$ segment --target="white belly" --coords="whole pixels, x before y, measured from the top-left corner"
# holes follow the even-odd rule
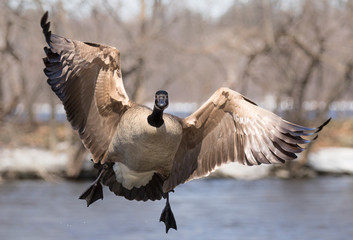
[[[115,173],[117,181],[121,183],[122,183],[123,186],[129,190],[130,190],[134,187],[138,188],[147,184],[152,178],[155,171],[139,172],[137,172],[133,170],[131,170],[125,165],[122,163],[118,162],[114,164],[113,169]]]
[[[179,122],[178,122],[169,115],[163,115],[164,123],[160,128],[156,128],[149,125],[146,118],[151,114],[151,110],[146,108],[138,107],[138,110],[130,109],[124,114],[119,124],[109,151],[108,161],[118,162],[114,167],[117,179],[125,187],[129,189],[147,184],[151,180],[154,173],[157,172],[166,176],[170,174],[175,154],[178,149],[182,135],[182,128]]]

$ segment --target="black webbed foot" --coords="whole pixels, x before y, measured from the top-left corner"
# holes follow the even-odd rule
[[[80,195],[79,199],[83,199],[87,201],[87,207],[91,204],[99,199],[103,199],[103,195],[102,186],[100,182],[98,180],[97,182],[95,181],[85,192]]]
[[[87,204],[87,207],[94,202],[100,199],[103,199],[103,193],[102,186],[100,182],[100,180],[102,176],[108,167],[109,166],[106,162],[101,169],[97,178],[92,184],[85,192],[80,195],[79,199],[81,199],[86,200]]]
[[[160,221],[164,222],[164,223],[166,227],[166,233],[168,233],[169,229],[172,228],[176,230],[177,230],[177,227],[175,219],[169,203],[169,193],[167,193],[166,201],[166,205],[162,212],[160,217]]]

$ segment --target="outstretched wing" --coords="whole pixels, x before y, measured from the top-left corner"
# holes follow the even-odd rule
[[[296,158],[296,154],[305,150],[297,144],[306,144],[313,140],[318,132],[329,122],[329,120],[317,128],[308,128],[291,123],[268,111],[259,107],[254,103],[244,97],[240,94],[227,88],[221,88],[214,93],[208,101],[195,112],[183,120],[183,137],[179,148],[176,154],[171,174],[164,184],[163,189],[166,193],[179,184],[183,183],[190,180],[206,176],[218,166],[228,162],[237,162],[247,165],[254,165],[278,163],[282,163],[288,160],[292,160]],[[302,138],[304,136],[312,136],[310,140]]]
[[[92,153],[94,162],[101,161],[108,148],[120,117],[132,104],[129,100],[124,88],[121,75],[120,54],[118,50],[112,47],[92,43],[88,43],[67,39],[51,33],[49,30],[50,24],[47,20],[48,14],[47,12],[42,16],[41,25],[46,41],[49,46],[44,48],[47,57],[43,59],[45,66],[44,72],[48,78],[48,83],[64,105],[68,120],[74,129],[78,131],[79,135],[87,149]]]

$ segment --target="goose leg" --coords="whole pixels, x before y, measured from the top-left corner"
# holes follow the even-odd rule
[[[87,207],[91,204],[99,199],[103,199],[103,193],[102,186],[100,182],[100,180],[106,170],[109,166],[106,162],[101,169],[97,178],[92,184],[85,192],[80,195],[79,199],[83,199],[87,201]]]
[[[166,199],[166,203],[165,207],[162,212],[160,218],[160,222],[163,221],[166,227],[166,232],[167,234],[170,228],[175,228],[173,229],[177,230],[177,227],[175,219],[169,203],[169,193],[168,191]]]

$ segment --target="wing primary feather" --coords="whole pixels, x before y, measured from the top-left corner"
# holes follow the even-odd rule
[[[49,46],[51,46],[51,40],[50,42],[51,35],[51,31],[49,31],[50,27],[50,22],[47,22],[48,18],[48,11],[46,11],[41,19],[41,24],[40,24],[42,28],[43,33],[45,37],[46,41]]]
[[[279,151],[276,151],[276,154],[277,156],[282,158],[286,160],[291,160],[297,157],[295,153],[291,152],[288,152],[281,148],[281,147],[277,142],[273,142],[273,146]]]
[[[271,162],[267,160],[267,158],[263,155],[261,151],[257,152],[258,151],[251,150],[253,155],[259,164],[270,164]]]
[[[270,148],[271,153],[272,153],[271,158],[271,160],[272,158],[271,163],[283,163],[281,164],[285,163],[285,160],[276,155]],[[294,160],[296,158],[295,156]]]
[[[324,122],[324,123],[319,126],[315,132],[316,133],[320,132],[323,128],[324,127],[331,121],[331,118],[329,118],[329,119]]]
[[[287,130],[291,132],[302,131],[313,131],[316,129],[314,128],[310,128],[294,124],[285,120],[281,120],[281,121],[279,125],[278,124],[274,124],[274,126],[278,126],[282,127]]]

